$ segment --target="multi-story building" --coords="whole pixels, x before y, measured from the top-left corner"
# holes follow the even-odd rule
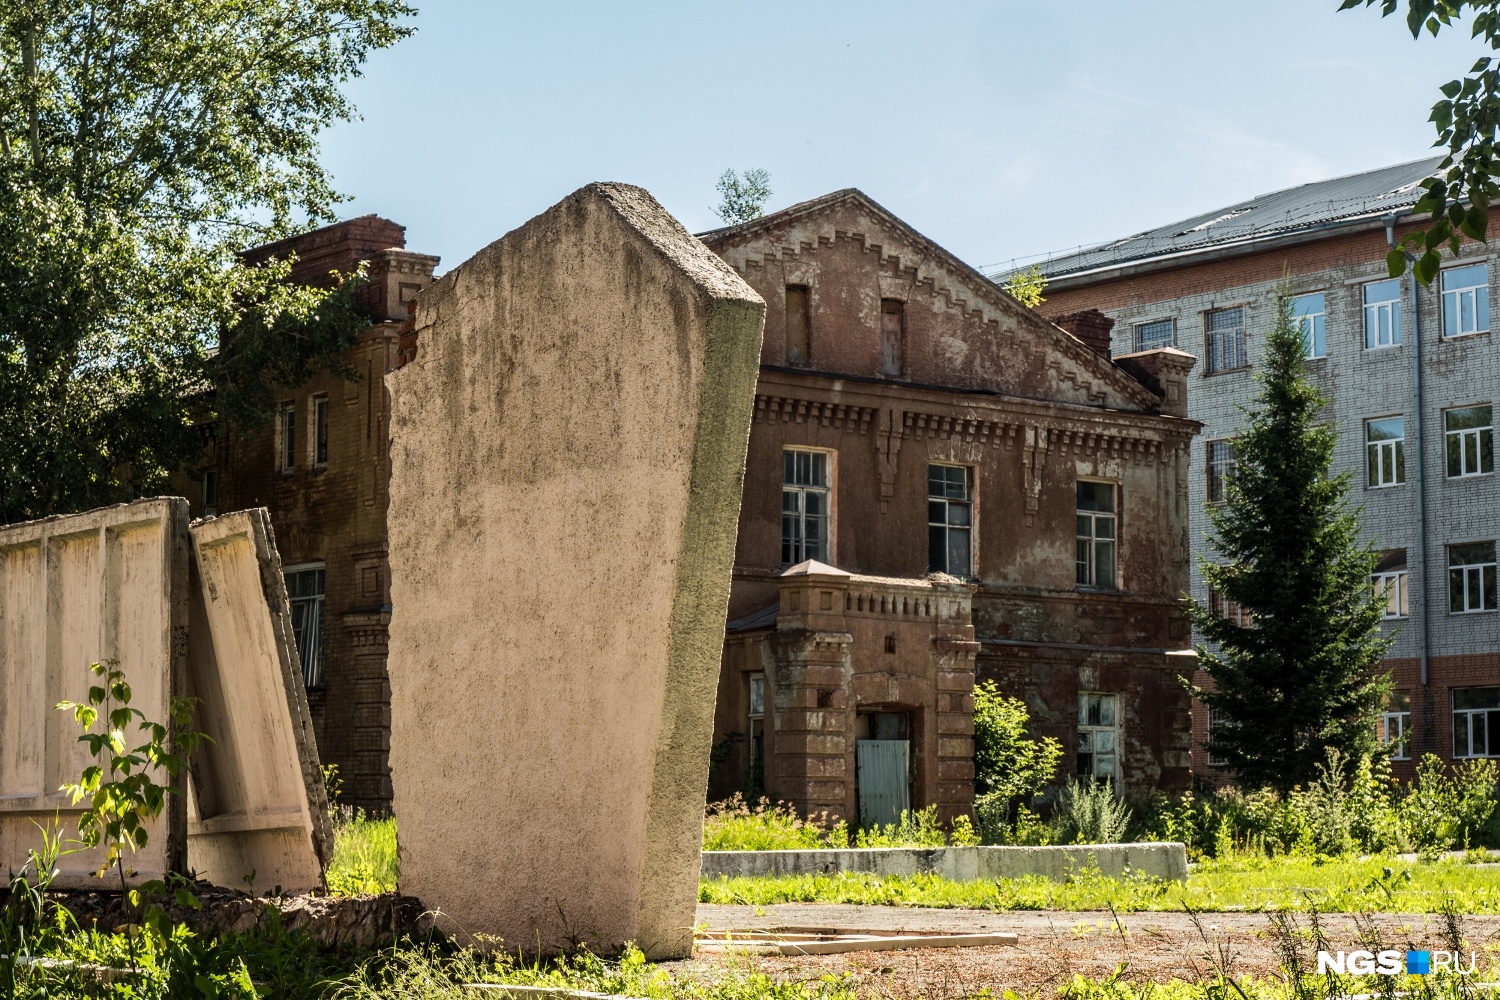
[[[766,298],[768,309],[718,700],[714,792],[763,791],[809,812],[891,821],[903,806],[939,805],[944,820],[969,810],[973,792],[972,689],[977,675],[1028,701],[1037,731],[1064,741],[1069,773],[1115,778],[1124,790],[1183,789],[1189,780],[1189,704],[1178,680],[1193,664],[1181,593],[1187,584],[1187,463],[1196,424],[1184,415],[1189,356],[1169,348],[1108,360],[1108,319],[1091,312],[1050,324],[855,190],[851,189],[702,237]],[[350,801],[377,809],[389,804],[386,627],[390,613],[386,555],[387,400],[381,377],[422,349],[400,322],[438,261],[402,249],[402,227],[368,216],[256,251],[252,258],[296,251],[301,281],[370,261],[368,304],[374,322],[346,359],[359,381],[328,374],[287,392],[274,427],[221,443],[211,507],[270,506],[292,600],[322,759],[340,765]]]
[[[189,496],[196,516],[259,506],[269,508],[286,577],[297,643],[321,760],[339,767],[345,803],[381,811],[392,799],[389,766],[389,687],[386,670],[386,640],[390,614],[386,521],[388,462],[388,405],[383,376],[395,367],[399,330],[418,291],[430,283],[439,258],[404,250],[404,227],[375,216],[364,216],[259,248],[246,255],[247,263],[296,254],[292,279],[304,284],[327,285],[330,270],[349,273],[365,261],[369,281],[357,291],[359,304],[372,321],[343,360],[356,378],[326,372],[295,388],[282,390],[273,424],[253,432],[220,435],[197,497]]]
[[[702,236],[767,302],[761,373],[750,442],[718,705],[714,795],[745,787],[811,812],[868,821],[893,819],[903,805],[937,805],[944,820],[968,810],[972,801],[972,688],[976,674],[1028,702],[1037,732],[1062,740],[1070,773],[1113,778],[1128,791],[1187,787],[1189,704],[1178,680],[1193,664],[1181,594],[1187,579],[1187,465],[1195,424],[1184,417],[1189,356],[1169,348],[1107,359],[1108,320],[1095,313],[1063,318],[1076,336],[1046,321],[856,190],[846,190]]]
[[[1310,375],[1331,400],[1329,415],[1339,433],[1335,470],[1350,473],[1366,537],[1382,552],[1372,584],[1387,604],[1387,627],[1398,632],[1389,660],[1397,691],[1381,724],[1402,774],[1427,752],[1449,759],[1500,756],[1500,616],[1496,612],[1496,545],[1500,538],[1500,493],[1494,473],[1494,414],[1500,403],[1500,353],[1489,321],[1496,254],[1484,244],[1468,243],[1428,287],[1387,273],[1387,252],[1414,224],[1412,209],[1437,161],[1424,160],[1267,194],[1041,264],[1049,279],[1044,313],[1096,308],[1115,320],[1112,348],[1119,354],[1172,345],[1204,359],[1192,378],[1188,414],[1205,426],[1192,461],[1190,530],[1195,554],[1192,596],[1238,615],[1204,587],[1196,559],[1213,559],[1208,514],[1234,464],[1233,440],[1259,387],[1254,377],[1279,296],[1287,293],[1306,336]],[[1211,720],[1197,705],[1195,767],[1210,768],[1200,742]]]

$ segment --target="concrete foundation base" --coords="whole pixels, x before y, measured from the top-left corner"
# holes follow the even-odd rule
[[[1086,868],[1096,867],[1103,876],[1118,877],[1130,872],[1167,880],[1185,881],[1187,874],[1185,844],[1173,842],[1029,847],[1019,846],[841,849],[773,851],[705,851],[702,855],[702,877],[797,875],[866,872],[882,875],[936,874],[957,881],[1021,877],[1035,874],[1059,881]]]

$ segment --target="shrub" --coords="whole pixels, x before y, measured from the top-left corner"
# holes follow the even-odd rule
[[[856,846],[860,848],[893,847],[943,847],[948,841],[937,819],[937,807],[933,805],[914,812],[903,811],[897,823],[884,825],[876,824],[859,830],[856,835]]]
[[[801,819],[792,807],[784,803],[772,803],[763,796],[752,808],[740,794],[736,793],[732,798],[707,806],[703,839],[703,850],[782,850],[815,849],[825,846],[825,833],[818,824]]]
[[[1059,841],[1067,843],[1090,844],[1118,843],[1123,841],[1130,825],[1132,811],[1115,793],[1112,783],[1075,779],[1064,788],[1054,822],[1058,826]]]
[[[1028,808],[1053,777],[1064,749],[1053,737],[1036,740],[1028,736],[1029,714],[1022,699],[1003,697],[994,681],[987,681],[974,688],[975,778],[977,832],[984,844],[1027,843],[1043,838],[1035,816]],[[1025,832],[1019,828],[1025,820]]]

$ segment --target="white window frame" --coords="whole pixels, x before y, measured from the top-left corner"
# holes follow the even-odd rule
[[[1205,352],[1206,360],[1205,375],[1239,370],[1249,367],[1246,326],[1247,328],[1246,306],[1240,305],[1209,310],[1204,313]],[[1227,316],[1231,313],[1238,313],[1239,324],[1214,329],[1214,317]]]
[[[1302,334],[1306,346],[1305,357],[1310,360],[1326,358],[1326,292],[1309,292],[1291,296],[1291,300],[1294,310],[1298,301],[1317,297],[1322,303],[1322,308],[1316,311],[1293,316],[1293,322]]]
[[[1492,474],[1493,470],[1493,404],[1476,403],[1465,406],[1447,408],[1443,411],[1445,440],[1445,463],[1448,479],[1467,478]],[[1450,415],[1458,411],[1479,408],[1488,409],[1490,413],[1490,424],[1470,428],[1450,429],[1448,425]],[[1452,451],[1456,441],[1458,449],[1459,471],[1455,474]],[[1489,468],[1485,468],[1484,459],[1487,450],[1489,454]],[[1471,445],[1473,452],[1473,467],[1469,463]]]
[[[1404,449],[1404,414],[1393,416],[1368,418],[1364,421],[1367,471],[1367,489],[1382,489],[1405,484]],[[1401,435],[1396,438],[1371,441],[1371,425],[1399,419],[1401,426]]]
[[[284,401],[278,405],[276,431],[277,469],[280,474],[290,474],[296,470],[296,438],[297,408],[294,401]]]
[[[834,487],[836,471],[836,452],[831,450],[788,446],[782,450],[783,473],[782,496],[782,566],[789,566],[812,560],[831,564],[834,547]],[[788,483],[786,473],[786,457],[800,454],[823,456],[825,485]],[[820,546],[810,546],[807,541],[807,524],[821,518],[824,523],[823,537]],[[809,496],[820,496],[825,514],[808,514]],[[790,539],[787,532],[789,523],[795,524],[798,532]],[[789,500],[793,502],[794,509],[788,509]]]
[[[1205,441],[1205,499],[1208,504],[1219,504],[1226,500],[1227,483],[1232,476],[1237,465],[1232,437]],[[1216,457],[1216,446],[1222,446],[1227,458]]]
[[[1115,481],[1080,477],[1075,484],[1075,583],[1080,589],[1097,590],[1117,590],[1120,570],[1120,544],[1119,531],[1120,497],[1119,485]],[[1108,511],[1086,511],[1077,507],[1077,486],[1086,483],[1109,487],[1112,509]],[[1110,551],[1111,572],[1107,581],[1101,581],[1100,558],[1102,550]],[[1088,534],[1084,533],[1082,521],[1088,520]],[[1107,528],[1107,534],[1100,534],[1100,528]]]
[[[1440,276],[1443,339],[1453,339],[1489,332],[1489,266],[1487,262],[1443,269]],[[1482,282],[1448,288],[1448,276],[1479,270],[1484,276]],[[1464,329],[1465,307],[1473,327]],[[1450,319],[1454,320],[1452,333],[1450,331]]]
[[[1119,705],[1119,694],[1111,692],[1079,691],[1078,696],[1078,719],[1075,758],[1079,777],[1092,777],[1096,780],[1112,779],[1117,795],[1121,792],[1120,758],[1121,735]],[[1086,774],[1080,770],[1084,753],[1091,755],[1090,769]],[[1100,769],[1100,756],[1107,757],[1111,763],[1107,769]],[[1111,748],[1102,752],[1098,749],[1102,735]],[[1089,721],[1097,716],[1098,722]]]
[[[1208,707],[1208,714],[1207,731],[1210,742],[1215,731],[1227,728],[1231,723],[1221,710]],[[1226,767],[1229,762],[1227,758],[1219,756],[1207,751],[1207,740],[1205,746],[1209,766],[1219,768]]]
[[[1409,735],[1411,727],[1409,692],[1393,692],[1393,698],[1403,698],[1405,707],[1389,707],[1381,714],[1377,736],[1382,744],[1391,747],[1389,757],[1393,760],[1411,760]]]
[[[1496,578],[1497,566],[1494,542],[1489,539],[1475,542],[1450,544],[1448,548],[1449,608],[1450,615],[1487,613],[1497,610]],[[1469,545],[1491,545],[1489,561],[1455,563],[1455,549]],[[1454,609],[1455,597],[1460,606],[1459,610]]]
[[[326,564],[319,562],[285,566],[283,572],[291,612],[293,633],[304,683],[307,688],[318,688],[324,684],[324,653],[326,630]],[[313,573],[323,573],[323,587],[320,593],[294,596],[293,577]],[[308,640],[309,631],[313,639]]]
[[[1402,568],[1374,573],[1371,578],[1376,600],[1384,604],[1385,609],[1381,617],[1386,620],[1402,619],[1409,616],[1409,590],[1407,569]]]
[[[1361,289],[1364,340],[1365,350],[1377,350],[1401,346],[1402,341],[1401,328],[1401,279],[1382,279],[1362,284]],[[1371,301],[1370,296],[1372,289],[1393,284],[1396,290],[1393,298]],[[1382,319],[1385,323],[1383,330],[1381,325]]]
[[[928,483],[929,572],[942,572],[968,580],[974,576],[974,538],[975,534],[974,471],[972,467],[953,463],[929,462]],[[933,495],[931,468],[959,469],[964,473],[964,494],[962,499]],[[947,557],[951,551],[951,536],[956,530],[967,536],[966,566],[955,568]],[[934,529],[943,532],[943,565],[932,566],[931,550]],[[956,510],[963,510],[966,523],[953,523]],[[934,521],[934,508],[941,505],[942,520]]]
[[[309,465],[315,469],[325,469],[328,464],[329,443],[328,436],[331,406],[329,397],[325,394],[310,396],[309,405],[309,420],[308,453]]]
[[[1459,709],[1456,705],[1458,691],[1487,689],[1477,687],[1450,689],[1450,696],[1453,730],[1455,759],[1469,759],[1500,756],[1492,743],[1500,743],[1500,739],[1490,741],[1489,734],[1492,723],[1500,733],[1500,698],[1496,699],[1496,707]],[[1474,734],[1476,717],[1484,716],[1485,745],[1484,752],[1476,753]],[[1463,740],[1461,753],[1460,736]],[[1488,718],[1493,713],[1495,719]]]

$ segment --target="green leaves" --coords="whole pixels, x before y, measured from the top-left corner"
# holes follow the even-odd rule
[[[201,461],[203,439],[195,425],[220,414],[245,425],[265,416],[270,383],[332,368],[364,322],[352,308],[344,281],[331,291],[285,288],[286,261],[268,269],[241,266],[239,251],[331,219],[338,197],[318,161],[320,132],[356,114],[340,85],[359,74],[367,55],[408,35],[411,8],[399,0],[191,0],[57,0],[51,3],[0,4],[0,288],[0,498],[0,523],[127,500],[162,489],[170,472]]]

